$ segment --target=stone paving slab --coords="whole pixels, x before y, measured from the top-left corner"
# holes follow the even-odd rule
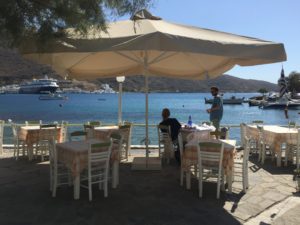
[[[116,189],[109,189],[109,198],[103,198],[103,193],[97,190],[95,192],[95,199],[92,203],[88,202],[87,191],[81,190],[81,200],[73,201],[73,188],[60,188],[57,193],[57,198],[51,198],[49,191],[49,167],[48,162],[41,163],[36,161],[29,162],[25,159],[15,160],[11,158],[11,152],[6,152],[0,159],[0,197],[1,201],[0,210],[0,224],[96,224],[107,224],[158,225],[229,224],[269,224],[273,222],[277,225],[287,221],[294,222],[298,219],[290,212],[287,204],[281,204],[295,194],[295,185],[293,181],[292,168],[276,168],[272,163],[267,161],[263,167],[256,163],[255,158],[251,160],[249,172],[250,187],[244,195],[242,189],[241,178],[237,178],[233,184],[233,194],[222,192],[219,200],[215,199],[216,185],[212,183],[204,183],[204,197],[199,200],[198,195],[197,179],[193,178],[191,190],[187,190],[179,185],[179,168],[174,161],[169,165],[163,165],[162,170],[157,172],[141,171],[131,171],[130,162],[122,163],[120,173],[120,186]],[[298,212],[298,206],[297,206],[295,211]],[[297,200],[293,200],[291,205]]]

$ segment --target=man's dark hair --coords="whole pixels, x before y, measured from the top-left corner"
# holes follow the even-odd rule
[[[168,118],[170,115],[170,110],[168,108],[164,108],[162,111],[162,114],[163,118]]]
[[[214,90],[218,92],[219,90],[219,88],[215,86],[213,86],[209,89]]]

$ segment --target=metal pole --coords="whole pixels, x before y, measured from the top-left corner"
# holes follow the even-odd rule
[[[122,123],[122,82],[119,82],[119,92],[118,107],[118,124],[121,125]]]
[[[145,125],[146,125],[145,129],[146,137],[145,141],[146,151],[146,168],[148,167],[149,149],[149,133],[148,128],[149,124],[148,115],[149,117],[148,110],[148,93],[149,89],[148,82],[148,55],[147,51],[145,51],[144,62],[144,67],[145,85],[145,109],[146,107],[145,116]]]

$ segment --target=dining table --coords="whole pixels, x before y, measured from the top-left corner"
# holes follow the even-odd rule
[[[25,142],[27,146],[28,154],[28,159],[31,161],[33,158],[33,154],[34,144],[38,144],[39,140],[44,139],[46,139],[53,135],[54,131],[54,129],[56,129],[56,138],[57,142],[61,142],[62,140],[61,129],[60,127],[54,128],[55,127],[49,127],[40,129],[40,125],[29,125],[27,126],[21,126],[18,135],[20,140]]]
[[[213,126],[208,125],[204,124],[205,125],[195,125],[191,127],[187,126],[188,125],[183,125],[180,131],[182,135],[183,140],[185,143],[192,140],[210,139],[210,132],[215,131],[215,127]]]
[[[271,151],[277,156],[277,167],[281,167],[282,153],[282,146],[283,144],[290,145],[297,145],[298,134],[298,130],[295,128],[284,127],[276,125],[262,125],[264,134],[264,139],[265,144],[269,146]],[[259,130],[257,125],[251,124],[247,124],[246,127],[246,132],[248,136],[257,141],[259,140]]]
[[[89,139],[87,140],[76,141],[72,141],[61,143],[56,143],[57,158],[58,162],[62,163],[70,170],[73,178],[74,190],[74,199],[80,199],[80,175],[82,171],[88,167],[88,149],[91,144],[100,143],[106,141],[105,139],[101,140],[97,139]],[[113,144],[111,154],[110,163],[112,166],[112,188],[116,188],[119,182],[119,163],[120,159],[119,154],[119,147],[115,144]]]
[[[195,139],[191,139],[193,140],[188,141],[184,149],[182,159],[182,167],[186,173],[186,188],[189,189],[191,188],[191,167],[198,165],[198,158],[197,145],[201,142],[224,143],[224,150],[222,164],[224,172],[224,174],[226,177],[226,181],[228,185],[228,192],[231,193],[232,191],[232,186],[234,167],[234,160],[236,153],[236,140],[232,140],[212,139],[203,139],[199,140]]]

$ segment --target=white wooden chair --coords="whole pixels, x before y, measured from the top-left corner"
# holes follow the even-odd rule
[[[50,142],[53,138],[54,139],[56,140],[57,136],[57,125],[53,124],[47,124],[43,125],[40,125],[39,138],[39,139],[36,150],[36,155],[37,157],[40,153],[41,159],[41,161],[44,161],[44,157],[47,156],[49,156],[49,148]]]
[[[68,122],[64,121],[62,121],[61,126],[61,132],[60,130],[61,134],[61,140],[62,142],[66,142],[68,140],[67,136],[68,137],[67,133],[68,131]]]
[[[24,157],[27,153],[27,148],[26,144],[24,140],[20,140],[19,136],[20,126],[14,123],[11,124],[12,128],[13,137],[14,151],[14,157],[17,161],[18,160],[20,153],[20,149],[22,150],[22,154]]]
[[[159,153],[159,157],[166,159],[167,163],[169,163],[171,158],[174,158],[174,148],[171,136],[171,133],[170,126],[160,125],[157,126],[158,138],[158,143]],[[163,148],[163,152],[162,154],[162,150]]]
[[[121,159],[125,159],[128,160],[128,156],[131,148],[131,138],[132,128],[132,124],[127,122],[126,124],[122,125],[119,126],[119,131],[120,133],[123,137],[123,143],[124,147],[121,152]]]
[[[88,189],[89,191],[89,201],[92,201],[92,184],[97,184],[99,185],[99,189],[101,189],[103,183],[104,187],[104,197],[108,197],[108,188],[109,168],[110,158],[112,146],[112,141],[107,141],[109,142],[106,142],[91,144],[88,151],[88,168],[85,174],[81,177],[81,181],[86,181],[89,183],[86,185],[82,183],[81,182],[81,186]]]
[[[274,155],[270,148],[272,147],[270,145],[269,147],[266,143],[264,128],[262,125],[257,125],[258,132],[259,132],[258,149],[259,156],[258,161],[260,161],[262,165],[264,162],[267,156],[267,151],[268,151],[270,155],[269,155],[272,159],[273,160],[275,156]],[[280,157],[281,159],[281,156]]]
[[[244,136],[244,148],[242,156],[239,158],[234,159],[234,174],[236,177],[236,174],[242,174],[238,176],[241,176],[242,180],[243,191],[245,194],[249,186],[248,171],[249,154],[250,150],[250,139],[246,136]]]
[[[3,143],[4,129],[4,124],[5,124],[3,120],[0,120],[0,155],[4,154],[3,153]]]
[[[56,141],[57,140],[53,139],[49,142],[49,151],[50,179],[50,191],[52,191],[52,197],[56,197],[57,187],[64,185],[68,185],[71,186],[72,182],[72,178],[70,170],[63,164],[58,162],[57,156],[56,145]]]
[[[300,148],[300,128],[298,128],[297,140],[295,144],[291,145],[287,145],[286,149],[285,160],[285,166],[287,166],[288,162],[288,160],[294,161],[294,158],[296,158],[296,163],[297,169],[299,168],[299,164]]]
[[[202,198],[203,192],[203,181],[204,176],[213,177],[217,178],[217,194],[216,196],[218,200],[220,196],[220,194],[221,184],[223,187],[224,179],[224,175],[222,163],[223,157],[224,148],[224,144],[222,143],[202,142],[197,145],[198,159],[199,177],[198,181],[199,191],[199,197]]]

